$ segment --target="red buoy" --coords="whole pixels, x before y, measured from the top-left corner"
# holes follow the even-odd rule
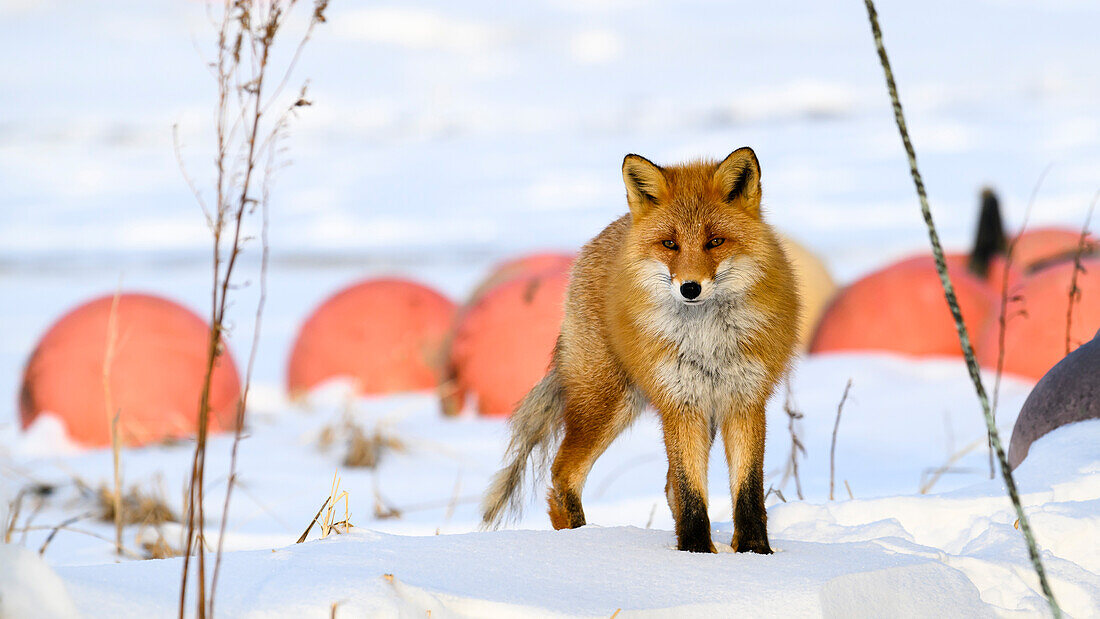
[[[473,304],[486,293],[501,284],[521,276],[547,271],[560,271],[569,272],[576,257],[575,254],[556,252],[541,252],[524,255],[501,262],[490,269],[489,275],[478,284],[471,296],[468,304]]]
[[[544,272],[560,272],[569,274],[576,254],[552,252],[543,252],[524,255],[501,262],[494,266],[486,277],[476,286],[465,306],[459,309],[456,325],[461,322],[468,309],[477,304],[483,296],[495,288],[507,282],[523,276]],[[444,346],[445,367],[443,373],[444,380],[440,387],[440,403],[443,414],[453,416],[459,414],[465,405],[466,393],[457,378],[457,369],[452,361],[451,351],[454,334],[453,328]]]
[[[291,352],[287,372],[287,385],[291,395],[298,395],[330,379],[344,377],[352,379],[359,394],[376,394],[433,389],[438,383],[441,346],[454,317],[455,307],[451,301],[434,290],[414,282],[398,279],[372,279],[349,286],[323,302],[302,324]]]
[[[811,353],[843,351],[886,351],[917,356],[960,356],[961,352],[953,319],[931,256],[920,256],[901,261],[864,277],[845,288],[827,309],[818,326],[810,349]],[[971,332],[983,328],[993,312],[995,296],[985,283],[949,260],[949,270],[964,320]]]
[[[1069,261],[1044,269],[1024,279],[1014,294],[1021,300],[1008,306],[1005,331],[1003,371],[1037,380],[1066,355],[1066,329],[1069,306],[1069,292],[1075,263]],[[1077,284],[1080,294],[1073,308],[1070,336],[1070,350],[1089,340],[1100,326],[1100,257],[1082,260],[1083,272],[1078,273]],[[998,360],[1000,327],[996,316],[1000,313],[995,310],[994,318],[985,329],[980,341],[979,362],[988,369],[995,368]]]
[[[458,324],[453,340],[450,357],[455,373],[456,389],[475,395],[479,414],[491,416],[509,416],[518,402],[546,373],[564,314],[564,305],[569,278],[568,271],[552,268],[543,272],[519,277],[493,288],[468,308]]]
[[[1073,260],[1079,249],[1081,231],[1067,228],[1048,227],[1027,230],[1017,237],[1013,251],[1013,263],[1021,266],[1026,273],[1059,263]],[[1084,255],[1093,254],[1100,250],[1094,238],[1087,235],[1085,242]]]
[[[113,295],[98,298],[74,309],[54,323],[39,342],[25,366],[20,399],[21,424],[25,429],[40,415],[48,413],[59,416],[72,440],[87,446],[111,445],[110,418],[117,414],[119,440],[129,446],[194,436],[207,361],[210,328],[201,318],[177,303],[155,296],[129,293],[119,295],[116,308]],[[234,360],[224,344],[213,373],[210,394],[210,432],[233,429],[241,386]],[[113,354],[106,358],[109,339]]]

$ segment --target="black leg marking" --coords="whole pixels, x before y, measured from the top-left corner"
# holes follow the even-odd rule
[[[737,552],[752,552],[760,554],[772,554],[768,539],[766,527],[767,514],[764,504],[764,498],[762,478],[757,475],[749,475],[739,489],[735,509],[734,523],[735,531],[732,544]]]
[[[586,525],[586,521],[579,495],[573,491],[567,491],[561,495],[561,502],[567,516],[569,528],[578,528]]]
[[[676,523],[676,530],[679,550],[692,552],[709,553],[715,553],[710,534],[710,523],[705,501],[699,493],[687,485],[686,480],[681,479],[679,488],[680,516]]]

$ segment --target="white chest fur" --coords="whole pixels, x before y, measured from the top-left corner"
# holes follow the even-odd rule
[[[742,346],[747,337],[765,328],[766,316],[756,309],[732,299],[713,298],[692,307],[672,299],[660,304],[648,318],[648,326],[655,335],[671,344],[674,354],[660,362],[656,369],[656,381],[668,397],[690,409],[705,411],[712,414],[724,412],[736,398],[743,398],[759,392],[766,380],[766,369],[762,363],[744,353]]]

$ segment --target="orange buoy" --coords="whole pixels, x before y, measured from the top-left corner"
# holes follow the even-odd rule
[[[558,270],[568,272],[571,268],[576,256],[575,254],[556,252],[541,252],[525,255],[504,261],[494,266],[490,271],[489,275],[480,282],[471,295],[468,305],[472,305],[482,296],[496,286],[521,276],[545,271]]]
[[[994,256],[989,261],[986,274],[983,278],[969,271],[970,256],[962,253],[945,253],[945,260],[953,279],[956,272],[966,272],[984,282],[987,287],[998,297],[998,304],[1001,289],[1007,283],[1009,292],[1020,282],[1024,272],[1015,264],[1010,264],[1003,255]],[[931,265],[932,256],[926,256]],[[1006,270],[1008,270],[1006,281]]]
[[[1008,306],[1004,348],[1004,371],[1037,380],[1066,355],[1066,329],[1070,286],[1075,264],[1071,261],[1046,268],[1024,279],[1015,294],[1022,301]],[[1078,273],[1077,284],[1080,294],[1073,308],[1070,336],[1070,351],[1090,339],[1100,326],[1100,257],[1081,261],[1084,272]],[[996,316],[1000,313],[995,309],[994,318],[983,332],[979,349],[979,361],[985,368],[996,368],[1000,349],[999,345],[1000,326]]]
[[[287,372],[287,385],[291,395],[298,395],[330,379],[344,377],[352,379],[359,394],[376,394],[433,389],[438,383],[441,346],[454,317],[455,307],[451,301],[434,290],[414,282],[398,279],[372,279],[349,286],[326,300],[308,317],[301,327],[291,352]]]
[[[179,304],[156,296],[129,293],[119,295],[116,307],[114,295],[98,298],[74,309],[53,324],[39,342],[25,366],[20,399],[21,424],[25,429],[40,415],[48,413],[59,416],[72,440],[87,446],[104,446],[112,444],[108,409],[118,415],[118,436],[124,445],[136,445],[191,436],[195,434],[211,329],[201,318]],[[230,430],[235,424],[237,403],[240,396],[240,382],[234,360],[224,344],[211,379],[209,431]],[[110,339],[112,355],[106,358]],[[108,381],[104,382],[105,362]]]
[[[800,347],[805,350],[812,340],[814,329],[826,308],[838,291],[838,287],[821,259],[806,247],[786,236],[780,234],[780,241],[792,266],[799,286],[802,308],[799,324],[799,337]]]
[[[810,353],[844,351],[887,351],[918,356],[959,356],[961,352],[953,320],[931,256],[919,256],[901,261],[864,277],[845,288],[824,313],[810,347]],[[948,266],[965,323],[971,331],[983,328],[993,312],[995,296],[984,282],[958,266]]]
[[[1072,261],[1079,250],[1080,238],[1080,231],[1066,228],[1049,227],[1028,230],[1017,236],[1013,250],[1013,263],[1020,265],[1025,272],[1030,272],[1062,262]],[[1088,236],[1085,241],[1086,245],[1084,251],[1085,255],[1095,254],[1100,248],[1093,237]]]
[[[530,254],[507,260],[494,266],[488,275],[477,286],[464,307],[459,310],[456,325],[462,321],[466,311],[475,304],[487,293],[502,284],[522,276],[543,272],[560,272],[568,274],[575,259],[575,254],[552,252],[544,252]],[[465,405],[466,395],[457,378],[457,369],[452,362],[451,349],[455,332],[453,328],[444,345],[444,360],[443,380],[439,391],[441,410],[447,417],[459,414]]]
[[[456,389],[475,395],[479,414],[491,416],[509,416],[520,400],[546,373],[564,314],[564,305],[569,278],[567,270],[552,269],[515,278],[490,290],[466,310],[455,331],[450,356],[455,372]]]

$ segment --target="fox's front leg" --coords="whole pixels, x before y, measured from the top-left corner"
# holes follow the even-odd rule
[[[765,507],[763,484],[763,469],[766,421],[764,401],[736,406],[725,418],[722,426],[723,438],[729,471],[734,518],[734,532],[731,544],[735,551],[771,554],[766,527],[767,514]]]
[[[674,518],[679,550],[715,553],[710,534],[710,523],[707,511],[707,465],[712,438],[708,420],[702,415],[694,412],[661,407],[665,443],[669,465],[666,492]]]

